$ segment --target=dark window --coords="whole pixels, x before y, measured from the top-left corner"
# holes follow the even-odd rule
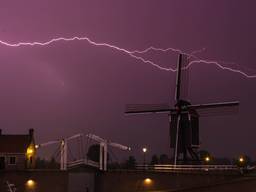
[[[15,156],[11,156],[9,159],[9,164],[11,165],[15,165],[16,163],[16,157]]]
[[[6,157],[2,156],[0,158],[0,169],[4,169],[5,167],[5,158]]]

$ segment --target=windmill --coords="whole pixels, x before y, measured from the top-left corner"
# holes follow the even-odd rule
[[[233,112],[235,108],[239,105],[239,101],[231,102],[211,103],[205,104],[193,105],[189,102],[183,98],[182,91],[184,88],[185,83],[184,81],[185,73],[187,70],[188,59],[186,55],[180,54],[178,58],[176,79],[175,104],[174,108],[172,108],[166,104],[157,104],[149,105],[139,104],[127,105],[126,114],[139,114],[162,113],[167,113],[169,117],[170,127],[170,146],[172,150],[173,148],[174,165],[176,165],[178,160],[181,160],[181,162],[185,163],[189,160],[200,161],[197,152],[200,145],[199,138],[199,117],[203,116],[206,112],[210,113],[220,109],[226,112]]]

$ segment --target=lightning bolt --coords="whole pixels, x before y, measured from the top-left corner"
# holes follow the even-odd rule
[[[226,67],[222,65],[218,62],[217,61],[203,60],[196,60],[192,61],[184,68],[189,69],[192,65],[198,63],[196,64],[202,63],[207,64],[211,64],[215,65],[221,69],[230,71],[236,73],[240,74],[247,78],[256,78],[256,74],[254,75],[249,75],[246,73],[240,70],[231,68],[230,67]]]
[[[0,44],[3,45],[11,47],[32,46],[46,46],[54,43],[60,41],[76,41],[74,40],[81,41],[86,41],[90,44],[94,46],[98,46],[110,48],[115,50],[126,54],[131,57],[144,63],[149,64],[161,70],[175,72],[178,70],[175,68],[168,67],[163,67],[160,65],[150,60],[148,60],[140,56],[137,55],[140,54],[144,54],[149,52],[150,51],[157,51],[166,52],[171,51],[177,53],[186,55],[190,58],[191,58],[195,59],[193,60],[184,68],[189,69],[192,65],[201,63],[208,64],[212,64],[223,70],[227,70],[231,72],[237,73],[247,78],[256,78],[256,74],[252,75],[250,75],[245,72],[241,70],[230,68],[232,67],[227,67],[223,65],[219,62],[218,61],[214,61],[199,59],[194,54],[199,53],[205,50],[205,48],[195,51],[191,53],[187,53],[181,50],[169,47],[170,48],[160,48],[151,46],[143,50],[135,50],[131,51],[111,44],[105,43],[99,43],[94,41],[87,37],[79,37],[75,36],[75,37],[68,38],[62,37],[50,39],[49,41],[41,42],[26,42],[10,43],[0,40]]]

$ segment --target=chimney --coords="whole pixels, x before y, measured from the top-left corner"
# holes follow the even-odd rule
[[[35,129],[31,128],[30,127],[29,132],[30,141],[33,141],[34,135],[34,130]]]

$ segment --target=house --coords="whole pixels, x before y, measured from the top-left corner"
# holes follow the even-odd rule
[[[18,170],[31,169],[35,167],[35,163],[36,151],[34,137],[34,131],[33,129],[29,129],[29,133],[28,134],[20,135],[6,135],[2,134],[2,130],[0,128],[0,170]]]

